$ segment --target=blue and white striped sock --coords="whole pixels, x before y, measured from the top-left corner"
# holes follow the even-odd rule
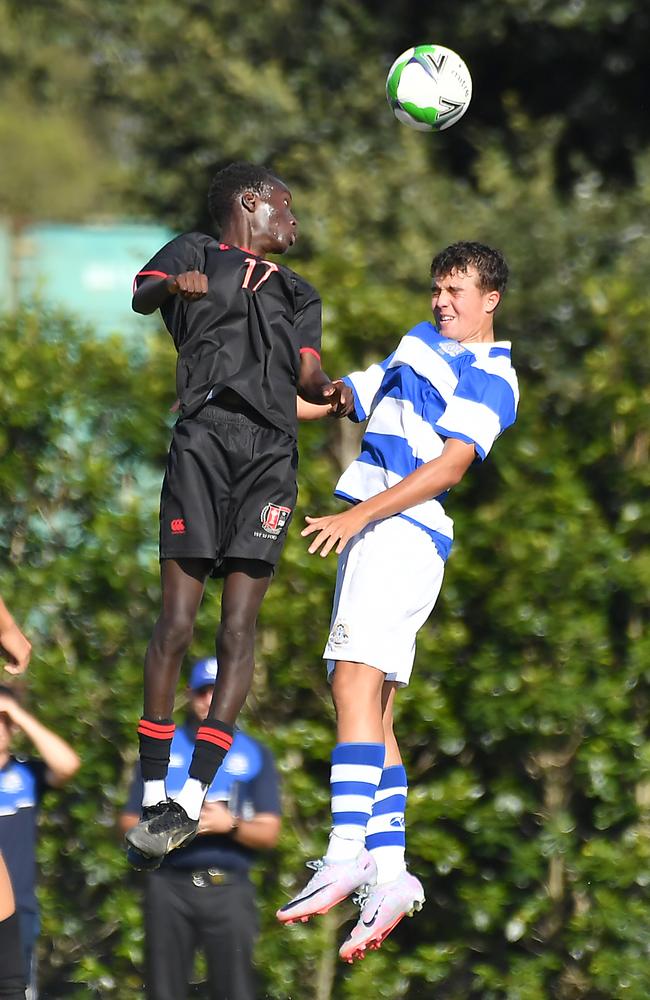
[[[377,866],[377,884],[392,881],[405,870],[405,813],[407,793],[407,776],[403,765],[393,765],[384,769],[375,797],[372,814],[368,822],[365,843]]]
[[[325,859],[330,863],[350,860],[358,856],[363,849],[368,821],[371,815],[376,792],[381,779],[385,752],[384,744],[368,743],[342,743],[336,745],[332,753],[331,764],[331,794],[333,827]]]

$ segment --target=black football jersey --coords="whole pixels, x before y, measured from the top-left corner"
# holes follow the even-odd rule
[[[244,249],[221,243],[206,234],[191,232],[175,238],[158,251],[136,276],[136,284],[150,276],[166,276],[194,270],[206,273],[209,289],[203,298],[192,302],[173,294],[161,307],[161,315],[178,351],[177,374],[177,394],[180,400],[180,417],[185,418],[196,412],[208,397],[227,387],[235,391],[269,422],[296,436],[296,389],[300,368],[300,354],[306,351],[320,357],[321,333],[321,301],[314,288],[287,267],[260,257]]]

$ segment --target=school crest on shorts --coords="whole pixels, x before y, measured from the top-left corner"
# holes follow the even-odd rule
[[[346,625],[341,622],[336,622],[332,629],[329,638],[329,644],[335,646],[341,646],[346,644],[349,640],[349,633]]]
[[[291,508],[270,503],[264,506],[261,512],[260,518],[263,530],[273,535],[279,535],[287,520],[291,512]]]

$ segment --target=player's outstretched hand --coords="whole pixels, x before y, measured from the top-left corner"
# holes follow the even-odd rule
[[[337,554],[341,554],[348,541],[362,530],[367,525],[368,521],[360,507],[354,507],[338,514],[315,518],[306,516],[307,527],[303,528],[301,535],[305,537],[315,535],[308,549],[309,554],[314,554],[320,549],[320,557],[326,557],[333,548]]]
[[[167,279],[167,285],[168,289],[171,294],[177,294],[182,298],[191,301],[204,297],[208,290],[208,281],[207,276],[203,273],[195,270],[181,273],[177,275],[169,275]]]
[[[32,647],[29,641],[20,630],[16,624],[12,622],[5,627],[0,633],[0,660],[8,673],[16,675],[21,674],[27,669],[31,655]]]

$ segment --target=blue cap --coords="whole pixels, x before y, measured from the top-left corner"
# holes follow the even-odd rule
[[[218,664],[216,658],[212,657],[203,659],[195,663],[191,671],[189,682],[189,687],[193,690],[197,690],[204,687],[214,685],[218,669]]]

